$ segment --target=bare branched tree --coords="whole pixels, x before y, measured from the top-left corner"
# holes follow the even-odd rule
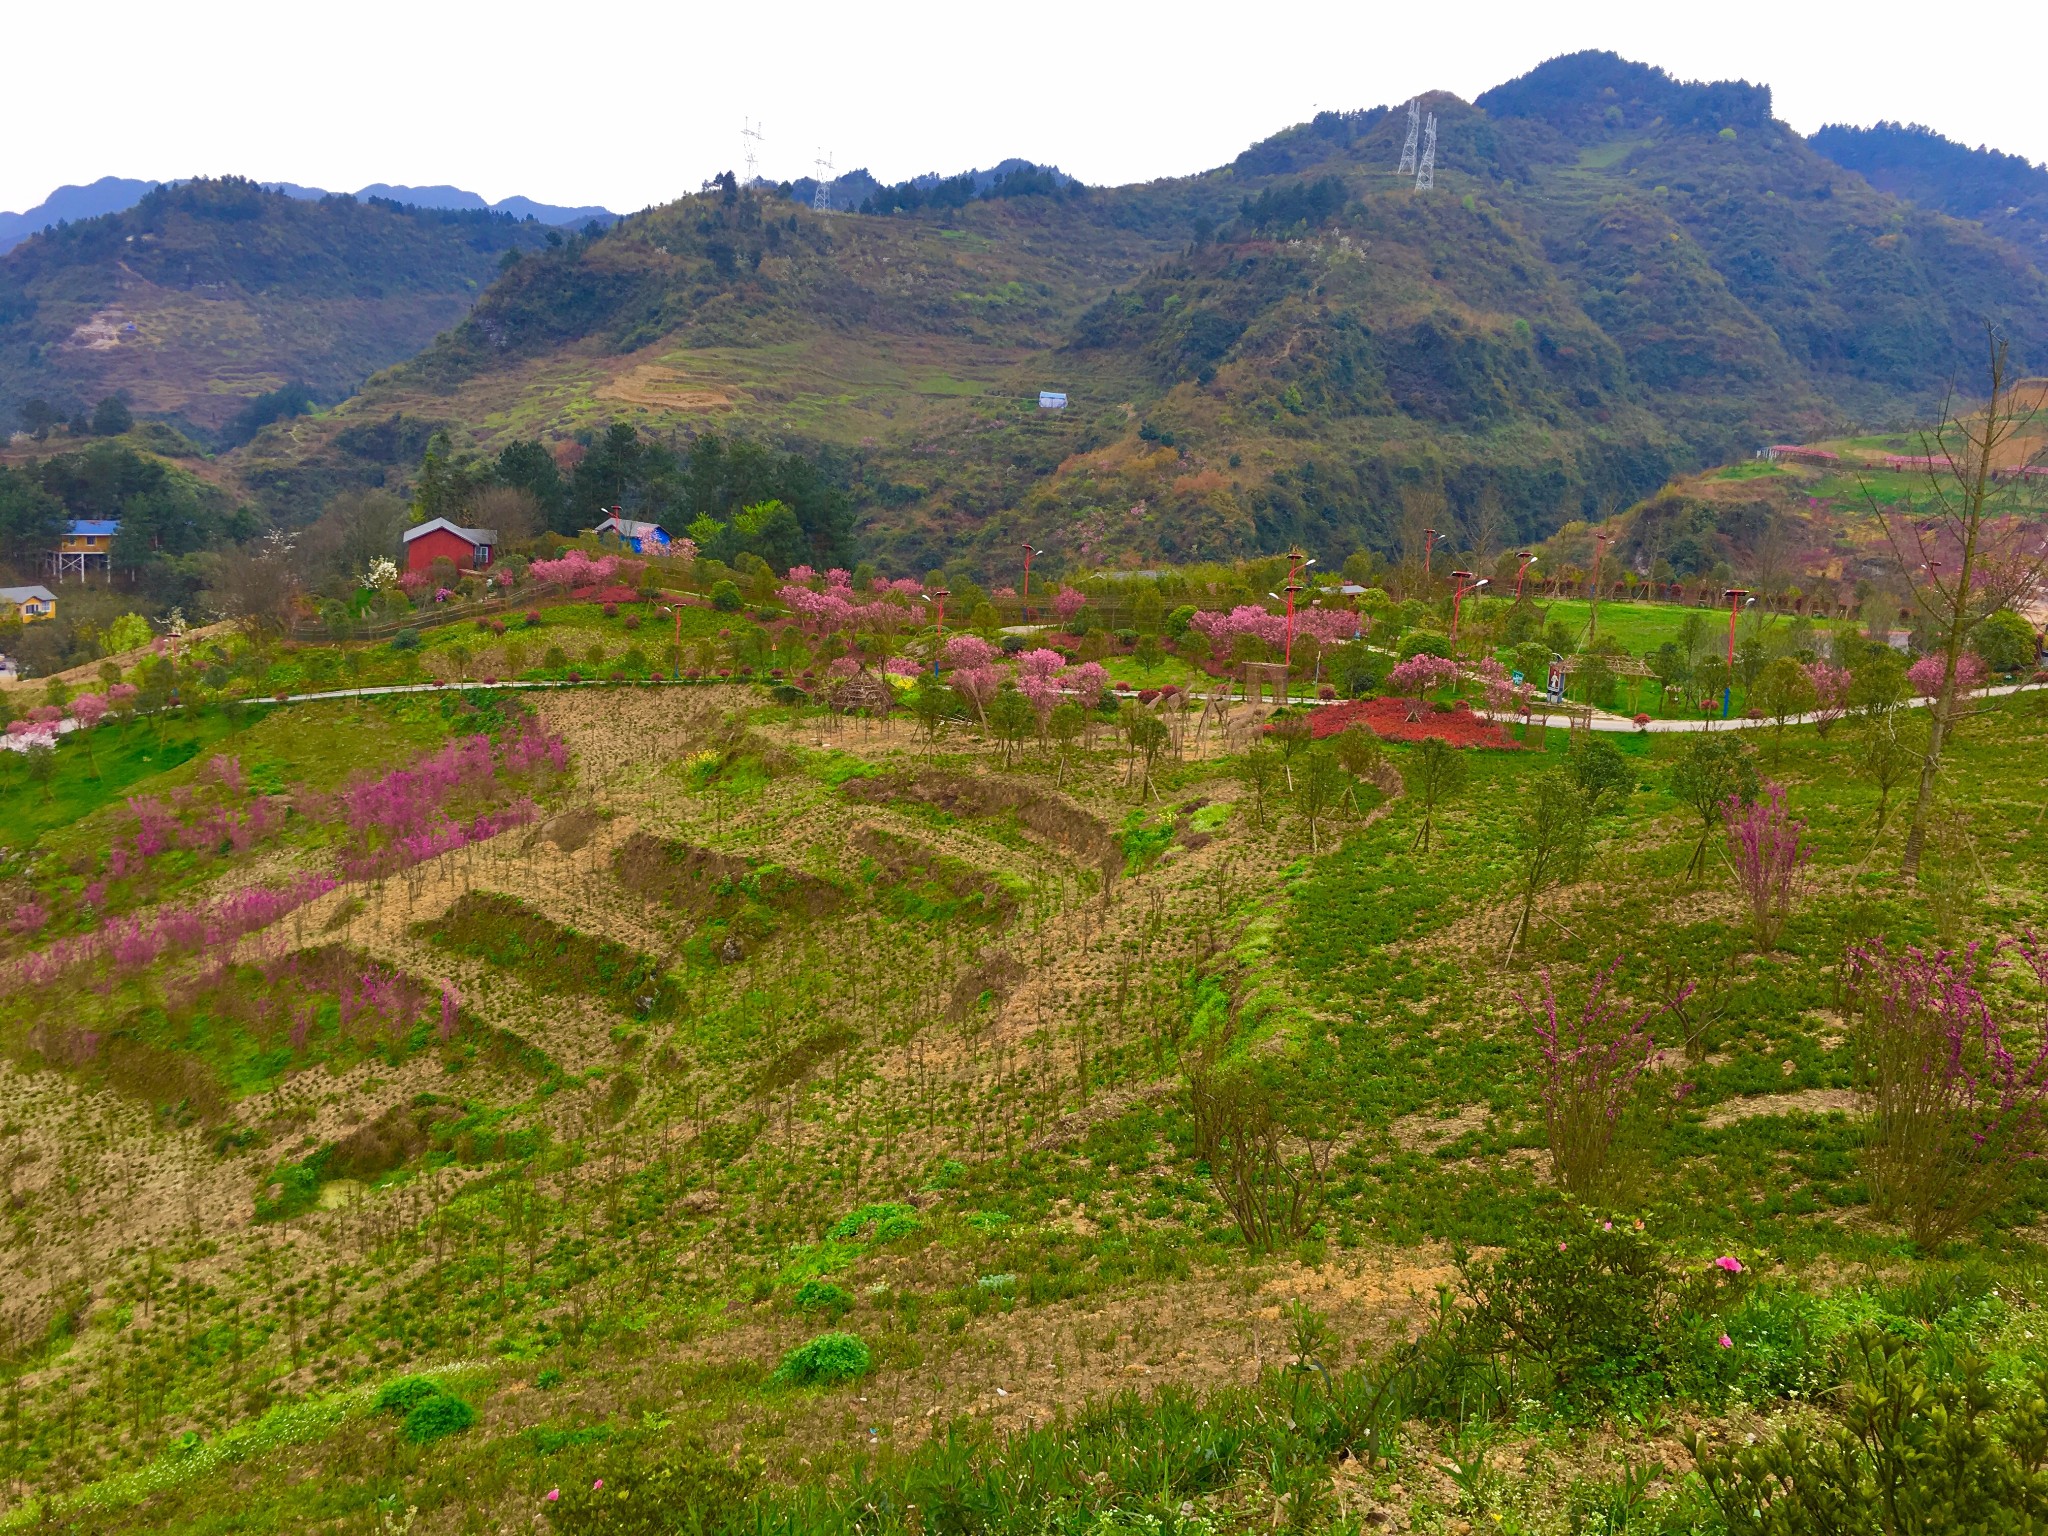
[[[2022,388],[2013,376],[2007,338],[1987,323],[1988,395],[1981,412],[1965,411],[1951,392],[1936,428],[1922,435],[1923,491],[1900,508],[1888,505],[1865,484],[1865,499],[1884,528],[1912,600],[1935,639],[1943,676],[1929,712],[1928,736],[1901,867],[1908,875],[1917,872],[1945,746],[1963,713],[1957,695],[1958,666],[1973,628],[1993,612],[2023,603],[2039,587],[2048,552],[2030,479],[2020,474],[2027,431],[2040,411],[2043,392],[2037,382]]]

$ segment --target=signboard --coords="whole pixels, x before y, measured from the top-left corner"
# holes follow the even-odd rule
[[[1525,676],[1520,670],[1516,670],[1510,673],[1511,682],[1515,687],[1520,688],[1525,684],[1526,680]]]
[[[1062,391],[1041,391],[1038,398],[1040,410],[1064,410],[1068,403],[1068,395]]]

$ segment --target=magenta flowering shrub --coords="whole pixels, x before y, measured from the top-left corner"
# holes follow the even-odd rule
[[[1878,1214],[1901,1221],[1914,1241],[1928,1250],[1962,1234],[2009,1196],[2016,1172],[2048,1150],[2048,1025],[2041,993],[2048,988],[2048,954],[2028,933],[2019,941],[1970,945],[1959,951],[1888,950],[1881,940],[1857,948],[1847,962],[1849,1004],[1859,1023],[1857,1043],[1872,1127],[1866,1165]],[[1998,958],[2004,948],[2017,954],[2036,987],[2030,1003],[1999,974],[2019,969]]]
[[[1734,795],[1723,806],[1728,859],[1750,913],[1753,933],[1760,950],[1774,947],[1797,898],[1799,874],[1812,857],[1812,846],[1805,836],[1806,823],[1788,813],[1783,787],[1767,782],[1756,799],[1745,805]]]
[[[1541,988],[1535,1031],[1543,1065],[1542,1101],[1554,1177],[1562,1188],[1580,1197],[1596,1189],[1605,1171],[1618,1125],[1637,1081],[1655,1055],[1656,1045],[1647,1025],[1692,994],[1690,982],[1671,1000],[1630,1013],[1629,1007],[1608,993],[1621,964],[1620,958],[1592,978],[1586,999],[1575,1018],[1564,1018],[1548,968],[1540,970]],[[1530,999],[1522,998],[1524,1011],[1532,1011]]]
[[[567,746],[530,716],[524,719],[517,734],[497,744],[481,733],[453,741],[404,768],[351,782],[335,797],[338,814],[350,837],[340,859],[343,872],[352,879],[393,873],[531,821],[537,813],[528,786],[567,768]]]
[[[251,887],[206,904],[167,907],[145,916],[111,918],[93,931],[59,941],[47,949],[21,958],[0,975],[0,990],[45,985],[78,966],[103,964],[116,974],[135,972],[168,955],[222,950],[337,886],[332,877],[309,875],[283,888]]]

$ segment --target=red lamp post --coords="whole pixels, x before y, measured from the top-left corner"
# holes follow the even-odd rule
[[[1291,581],[1285,588],[1287,606],[1286,619],[1286,642],[1284,652],[1284,662],[1291,669],[1291,650],[1294,633],[1294,619],[1295,597],[1298,592],[1305,590],[1304,585],[1296,581]]]
[[[1024,621],[1028,626],[1030,620],[1029,597],[1029,584],[1031,560],[1035,554],[1042,552],[1025,542],[1022,547],[1024,565],[1023,572],[1022,597]]]
[[[1723,719],[1728,719],[1732,708],[1732,685],[1735,643],[1736,619],[1743,600],[1749,596],[1747,589],[1731,588],[1723,592],[1730,602],[1730,615],[1727,648],[1728,677],[1724,684]]]
[[[1537,562],[1538,556],[1534,553],[1525,551],[1519,553],[1517,557],[1519,561],[1516,584],[1516,603],[1520,602],[1523,592],[1523,582],[1526,571],[1530,565]]]
[[[1466,590],[1475,590],[1488,584],[1487,580],[1482,578],[1475,581],[1473,571],[1458,570],[1451,573],[1457,584],[1454,590],[1453,617],[1450,634],[1450,638],[1454,644],[1457,639],[1462,596]]]
[[[1597,612],[1601,581],[1601,571],[1604,555],[1603,545],[1612,537],[1604,533],[1595,535],[1595,552],[1591,577],[1588,642],[1597,635]]]
[[[1425,528],[1425,583],[1429,580],[1431,556],[1433,552],[1433,546],[1439,536],[1436,530],[1432,528]]]

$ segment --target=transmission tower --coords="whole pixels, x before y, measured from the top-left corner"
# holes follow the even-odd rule
[[[762,125],[753,123],[748,119],[743,117],[743,154],[745,169],[745,179],[742,185],[751,186],[755,179],[757,156],[757,147],[764,139]]]
[[[834,168],[832,157],[821,149],[814,163],[817,174],[817,182],[813,202],[814,212],[832,212],[827,188]]]
[[[1433,176],[1437,139],[1437,123],[1434,115],[1429,113],[1423,135],[1423,145],[1415,185],[1416,192],[1433,190]]]
[[[1397,175],[1406,176],[1417,174],[1417,147],[1420,128],[1420,115],[1418,101],[1412,99],[1408,106],[1408,127]]]

